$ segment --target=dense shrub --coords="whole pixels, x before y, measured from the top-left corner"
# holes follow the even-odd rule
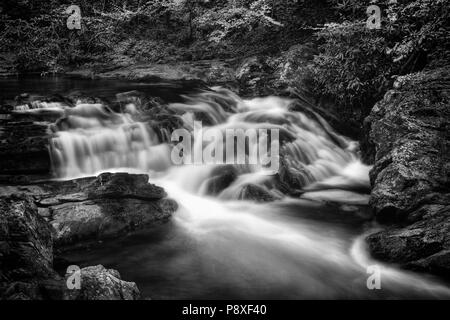
[[[319,48],[320,54],[315,56],[313,65],[307,70],[312,78],[313,88],[316,94],[323,94],[332,98],[338,107],[343,107],[341,111],[362,120],[367,114],[373,104],[380,99],[391,83],[391,76],[395,71],[396,66],[387,51],[388,43],[382,32],[370,30],[359,23],[345,23],[337,25],[330,25],[325,29],[318,33],[319,39],[325,41]]]
[[[299,88],[307,87],[318,97],[327,98],[333,102],[327,105],[345,121],[352,121],[360,124],[370,111],[374,103],[380,99],[392,84],[396,76],[414,72],[437,65],[449,64],[449,8],[446,0],[400,0],[393,4],[388,1],[372,1],[382,8],[382,28],[370,30],[365,25],[365,15],[367,4],[354,0],[329,0],[340,14],[341,21],[329,24],[316,33],[319,53],[315,57],[312,63],[305,65],[300,64],[291,80],[293,86]],[[303,61],[300,56],[298,61]]]

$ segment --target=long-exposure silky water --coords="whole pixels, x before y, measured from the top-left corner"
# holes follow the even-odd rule
[[[193,131],[196,120],[204,119],[203,128],[224,132],[228,129],[276,129],[279,134],[279,167],[276,173],[260,163],[210,163],[174,164],[170,156],[174,146],[167,133],[161,138],[141,119],[136,108],[129,107],[122,113],[113,112],[108,106],[97,104],[79,104],[73,108],[61,107],[63,117],[51,142],[51,151],[55,174],[62,179],[96,174],[103,171],[146,172],[150,177],[150,182],[162,186],[180,206],[169,224],[82,253],[72,252],[69,259],[86,263],[101,263],[116,267],[130,279],[136,281],[143,292],[155,298],[380,298],[450,297],[450,290],[431,278],[380,264],[382,290],[369,290],[366,285],[367,267],[378,262],[371,260],[365,252],[363,237],[373,226],[369,220],[362,218],[360,212],[368,204],[369,168],[359,159],[357,143],[336,133],[322,117],[312,111],[306,112],[296,111],[294,99],[271,97],[244,100],[222,87],[186,96],[184,103],[173,103],[168,106],[180,119],[184,129]],[[296,178],[290,197],[279,185],[283,169]],[[233,171],[233,178],[218,190],[211,191],[211,185],[217,182],[216,177]],[[254,188],[271,202],[263,202],[245,195]],[[245,144],[228,150],[240,151],[248,158],[249,147]],[[207,145],[193,136],[192,144],[202,150]],[[228,141],[213,146],[226,150]]]

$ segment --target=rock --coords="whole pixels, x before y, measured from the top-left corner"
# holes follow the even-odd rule
[[[81,286],[79,290],[70,290],[67,286],[67,278],[60,277],[53,269],[53,244],[51,228],[45,220],[38,214],[38,210],[31,196],[23,194],[8,196],[1,196],[0,202],[0,299],[19,300],[61,299],[68,300],[131,300],[139,298],[139,291],[135,283],[121,280],[120,275],[116,270],[106,269],[100,265],[81,269]]]
[[[166,198],[166,193],[162,188],[148,183],[148,176],[123,173],[104,173],[95,178],[77,179],[72,181],[72,189],[66,185],[66,189],[58,187],[58,183],[52,186],[54,192],[59,192],[49,197],[41,197],[38,204],[48,207],[51,213],[50,223],[55,231],[55,245],[65,245],[88,240],[96,240],[111,237],[148,226],[154,223],[167,221],[177,207],[174,201]]]
[[[212,195],[216,195],[218,194],[229,186],[230,186],[233,181],[237,178],[238,174],[238,170],[234,166],[230,165],[220,166],[213,169],[208,180],[206,184],[206,192]]]
[[[370,173],[371,182],[373,186],[371,203],[380,219],[408,218],[410,212],[425,204],[442,203],[448,203],[450,188],[450,155],[447,151],[450,146],[448,132],[450,124],[450,112],[448,105],[450,98],[450,77],[449,70],[444,69],[416,75],[408,80],[401,88],[389,91],[383,100],[376,104],[367,120],[371,125],[370,137],[376,148],[376,162]]]
[[[4,197],[0,197],[0,282],[40,278],[44,278],[53,274],[52,266],[53,254],[51,229],[46,221],[38,214],[38,210],[31,197],[23,195]]]
[[[24,195],[0,196],[0,299],[11,299],[18,300],[41,299],[42,293],[39,284],[41,280],[57,276],[52,267],[53,261],[53,245],[51,229],[44,219],[38,215],[37,209],[31,197]]]
[[[377,219],[382,222],[396,223],[397,225],[368,237],[369,250],[378,258],[399,263],[405,267],[416,268],[430,272],[449,275],[448,261],[450,214],[450,155],[448,151],[450,146],[449,132],[450,122],[450,72],[447,67],[398,78],[394,89],[385,94],[384,99],[376,104],[366,122],[370,131],[370,138],[376,150],[375,164],[369,175],[373,186],[370,202],[374,209]]]
[[[273,201],[278,199],[278,197],[274,196],[270,191],[263,187],[258,185],[252,184],[246,184],[248,185],[243,186],[240,192],[239,193],[238,199],[249,200],[257,201],[258,202],[268,202]]]
[[[165,199],[154,202],[148,202],[136,199],[122,199],[120,200],[92,200],[76,203],[66,203],[52,207],[52,217],[50,222],[55,231],[55,243],[58,245],[66,245],[81,241],[102,239],[119,235],[131,231],[142,228],[158,221],[162,222],[167,221],[171,214],[176,208],[176,204],[171,200]]]
[[[167,221],[171,215],[177,208],[176,202],[167,198],[166,192],[160,187],[148,183],[148,175],[142,174],[114,173],[104,173],[96,177],[90,177],[64,181],[48,181],[35,185],[0,187],[0,194],[7,195],[22,193],[32,196],[38,207],[39,214],[48,220],[54,232],[54,241],[57,246],[67,245],[102,239],[120,235],[132,231],[157,223]]]
[[[292,158],[287,152],[286,153],[283,146],[280,151],[280,160],[279,169],[277,175],[276,174],[278,184],[279,184],[278,188],[285,193],[291,194],[295,194],[297,190],[301,190],[307,185],[314,181],[314,179],[308,170],[300,163],[296,162],[294,166]]]
[[[128,282],[121,280],[119,272],[113,269],[107,269],[101,265],[82,268],[80,271],[80,289],[68,290],[66,299],[71,300],[136,300],[140,298],[140,293],[135,283],[133,282]]]
[[[48,148],[50,133],[49,129],[50,123],[44,122],[16,122],[7,120],[5,121],[0,120],[0,175],[38,174],[50,174],[51,164]]]

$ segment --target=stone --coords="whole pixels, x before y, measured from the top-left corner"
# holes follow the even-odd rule
[[[123,281],[118,271],[113,269],[107,269],[101,265],[82,268],[80,271],[80,289],[67,290],[65,299],[70,300],[136,300],[140,298],[140,294],[139,290],[134,282]],[[66,275],[67,278],[70,275]]]
[[[268,202],[273,201],[278,199],[279,198],[274,195],[270,192],[270,191],[263,187],[255,184],[245,184],[239,192],[238,199],[249,200],[251,200],[259,202]]]
[[[206,190],[208,194],[214,195],[218,194],[229,186],[235,181],[238,176],[238,171],[234,166],[230,165],[226,165],[224,166],[220,166],[213,169],[208,180],[206,184]]]
[[[369,249],[376,258],[400,264],[404,267],[442,275],[449,276],[450,220],[450,146],[449,134],[450,122],[450,69],[444,68],[426,71],[398,78],[393,90],[386,93],[385,98],[376,104],[365,122],[365,127],[369,129],[371,143],[375,146],[375,164],[370,173],[372,188],[370,203],[378,220],[384,223],[389,223],[390,227],[367,237]]]
[[[31,197],[24,195],[16,195],[8,197],[0,197],[0,282],[27,279],[43,278],[53,274],[52,266],[53,256],[53,243],[51,229],[46,221],[38,214],[38,210]]]

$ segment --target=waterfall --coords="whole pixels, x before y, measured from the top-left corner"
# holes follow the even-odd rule
[[[194,130],[194,121],[203,121],[203,131],[213,129],[223,133],[231,129],[256,129],[260,128],[277,129],[280,133],[280,157],[282,165],[278,172],[289,171],[285,174],[296,177],[296,188],[301,189],[309,186],[316,182],[339,176],[345,173],[346,168],[357,163],[362,166],[356,152],[355,143],[333,131],[319,115],[312,118],[301,112],[292,110],[293,100],[279,97],[269,97],[244,100],[225,88],[215,88],[185,97],[183,103],[172,103],[165,107],[182,120],[183,128]],[[107,105],[80,103],[73,107],[59,106],[64,112],[62,117],[56,124],[55,135],[51,140],[50,146],[54,170],[57,176],[66,178],[85,175],[91,175],[106,170],[131,169],[146,172],[161,172],[174,166],[169,154],[174,145],[170,143],[171,132],[166,128],[159,126],[162,138],[157,135],[149,124],[143,120],[144,115],[136,106],[127,104],[122,113],[113,112]],[[239,189],[251,183],[255,184],[264,180],[262,187],[275,194],[279,195],[273,183],[273,174],[265,173],[265,168],[259,165],[234,165],[241,177],[228,186],[229,190],[222,190],[222,198],[238,197],[240,193]],[[204,165],[196,169],[205,180],[217,165]],[[205,148],[205,142],[194,136],[194,145],[201,150]],[[243,152],[248,160],[249,155],[248,146],[244,146],[239,151]],[[205,185],[199,184],[196,192],[205,193]],[[368,179],[363,177],[367,172],[363,172],[361,180],[368,186]],[[228,140],[223,146],[224,153],[229,146]],[[266,144],[264,139],[260,144]],[[187,179],[193,178],[187,174]],[[254,144],[258,142],[247,141]]]
[[[72,108],[64,108],[65,114],[58,122],[55,137],[51,139],[50,146],[54,170],[59,177],[73,177],[83,175],[91,175],[104,170],[119,168],[132,168],[144,171],[164,169],[169,160],[169,147],[160,144],[156,134],[146,123],[135,120],[127,113],[116,113],[107,107],[100,104],[79,104]]]

